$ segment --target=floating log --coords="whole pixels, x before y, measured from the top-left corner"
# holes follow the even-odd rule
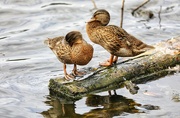
[[[77,100],[89,94],[105,91],[111,90],[118,89],[123,86],[126,82],[127,80],[137,84],[140,83],[146,83],[147,81],[151,81],[159,78],[165,76],[170,73],[169,68],[180,64],[180,36],[174,38],[164,41],[163,41],[155,45],[154,44],[155,49],[150,50],[142,54],[135,57],[130,58],[126,59],[128,60],[122,61],[111,67],[101,67],[82,78],[69,82],[61,78],[50,79],[49,86],[50,94],[55,95],[59,97],[73,100]]]

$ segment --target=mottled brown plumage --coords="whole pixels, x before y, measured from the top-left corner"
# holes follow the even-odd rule
[[[61,62],[64,63],[64,68],[65,78],[68,80],[72,78],[75,78],[71,75],[67,74],[66,69],[66,64],[74,64],[73,74],[76,76],[82,75],[82,73],[78,72],[77,69],[76,65],[84,65],[88,64],[91,59],[92,59],[93,55],[93,47],[84,40],[81,33],[77,31],[70,31],[65,37],[63,36],[58,37],[51,39],[49,39],[45,40],[45,44],[49,45],[48,46],[54,53]]]
[[[102,46],[105,49],[111,54],[111,57],[109,61],[103,64],[100,65],[104,66],[108,66],[112,65],[113,61],[115,62],[117,61],[117,57],[115,60],[113,60],[114,56],[121,57],[130,57],[135,56],[144,52],[148,50],[153,48],[153,47],[146,44],[139,40],[133,36],[129,34],[123,29],[117,26],[113,25],[106,25],[109,23],[110,19],[110,15],[106,10],[102,9],[98,10],[93,14],[93,16],[89,22],[88,20],[86,27],[86,31],[91,41]]]

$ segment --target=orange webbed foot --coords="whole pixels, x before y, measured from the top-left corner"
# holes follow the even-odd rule
[[[75,76],[80,77],[84,76],[85,72],[83,72],[77,71],[77,67],[75,63],[74,65],[74,69],[72,70],[72,74]]]
[[[83,77],[85,74],[85,72],[81,72],[76,70],[71,71],[74,73],[71,73],[75,76],[79,77]]]
[[[116,55],[114,59],[114,55],[111,55],[109,60],[106,61],[106,62],[98,64],[101,66],[106,66],[104,67],[112,66],[112,64],[117,62],[118,58]]]
[[[74,79],[75,77],[71,75],[67,74],[65,74],[65,79],[69,81],[70,80]]]
[[[106,60],[108,61],[98,64],[101,66],[107,67],[112,65],[113,64],[109,62],[111,61]]]

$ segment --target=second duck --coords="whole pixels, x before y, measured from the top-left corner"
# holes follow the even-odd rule
[[[112,64],[117,62],[118,57],[130,57],[138,55],[150,49],[154,48],[155,47],[146,44],[136,38],[128,33],[123,29],[117,26],[113,25],[106,25],[109,23],[110,19],[110,15],[107,11],[103,9],[99,9],[94,13],[92,17],[87,23],[86,27],[86,31],[91,41],[95,43],[100,45],[110,53],[111,55],[110,59],[104,63],[99,64],[102,66],[111,66]]]

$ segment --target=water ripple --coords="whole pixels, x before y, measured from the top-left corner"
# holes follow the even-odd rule
[[[52,6],[57,5],[72,5],[68,3],[49,3],[51,4],[41,6],[41,8]]]
[[[9,59],[5,61],[21,61],[31,59],[29,58],[21,58],[19,59]]]

